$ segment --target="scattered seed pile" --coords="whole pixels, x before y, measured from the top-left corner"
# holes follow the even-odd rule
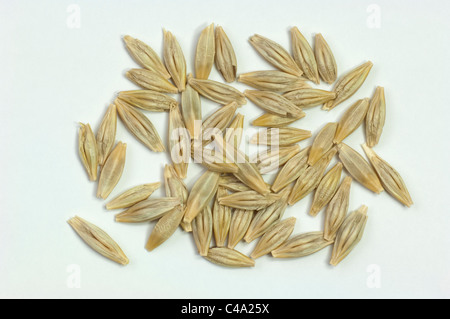
[[[253,267],[257,258],[270,253],[274,258],[294,258],[307,256],[333,244],[330,264],[335,266],[349,254],[361,239],[367,220],[367,207],[363,205],[355,211],[348,213],[351,184],[355,181],[377,194],[384,190],[408,207],[413,203],[400,174],[371,149],[379,142],[385,121],[386,107],[383,87],[377,87],[372,97],[359,100],[346,109],[337,123],[327,123],[318,133],[309,147],[301,149],[297,143],[312,136],[312,132],[288,126],[306,116],[303,109],[322,105],[323,110],[331,110],[353,96],[363,84],[373,65],[369,61],[338,78],[338,69],[332,52],[321,33],[315,36],[314,50],[296,26],[291,29],[291,53],[275,42],[260,35],[251,36],[250,43],[258,53],[277,69],[237,75],[237,61],[231,42],[221,27],[211,24],[201,32],[196,49],[194,75],[188,74],[183,52],[173,33],[164,30],[163,60],[148,45],[130,36],[123,37],[128,51],[141,68],[129,70],[125,76],[143,90],[121,91],[108,109],[95,135],[89,124],[81,124],[79,132],[79,155],[91,181],[98,181],[97,196],[106,200],[120,179],[125,165],[126,143],[116,141],[117,115],[128,130],[153,152],[170,152],[172,163],[164,166],[165,198],[152,198],[152,193],[161,186],[160,182],[138,185],[106,203],[106,209],[124,209],[116,215],[116,222],[129,223],[156,222],[145,248],[150,251],[161,245],[180,227],[193,235],[199,254],[215,264],[231,267]],[[68,222],[88,245],[104,256],[121,264],[128,264],[128,259],[114,240],[101,229],[79,217],[74,217]],[[239,149],[245,117],[235,111],[247,103],[247,98],[266,112],[251,123],[263,128],[249,142],[268,146],[268,150],[262,152],[253,160]],[[315,194],[308,214],[315,217],[324,209],[324,230],[292,235],[297,218],[282,218],[288,205],[293,205],[311,193]],[[169,150],[165,146],[149,118],[143,111],[169,112]],[[363,147],[367,160],[355,150],[342,142],[365,121],[366,141]],[[189,191],[184,183],[191,158],[205,167],[205,171]],[[230,85],[208,79],[214,65],[227,83],[238,81],[253,88],[242,93]],[[206,119],[202,117],[200,95],[222,106]],[[249,257],[234,249],[242,240],[249,242],[259,240]],[[278,170],[273,185],[267,184],[261,175]],[[317,89],[310,86],[322,82],[335,85],[332,91]],[[193,146],[190,153],[178,145],[186,141]],[[339,162],[327,171],[330,162],[337,154]],[[210,143],[224,151],[210,151]],[[180,103],[169,94],[181,94]],[[174,138],[170,133],[180,129],[181,134]],[[223,134],[207,134],[209,129]],[[201,131],[195,126],[201,122]],[[344,170],[348,175],[341,179]],[[272,145],[275,139],[280,145]]]

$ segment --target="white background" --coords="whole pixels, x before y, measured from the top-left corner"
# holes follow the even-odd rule
[[[0,65],[0,141],[1,145],[0,200],[0,298],[90,298],[95,297],[120,298],[450,298],[449,171],[448,83],[450,47],[449,36],[448,1],[210,1],[4,1],[0,2]],[[96,185],[89,182],[77,153],[78,122],[89,122],[96,131],[106,108],[118,91],[137,88],[124,77],[126,69],[137,67],[124,48],[122,36],[129,34],[143,40],[160,53],[162,49],[162,28],[172,31],[182,46],[191,72],[197,38],[201,30],[212,22],[224,27],[236,51],[239,73],[272,68],[249,45],[248,38],[255,33],[266,36],[289,48],[289,29],[296,25],[309,40],[320,31],[334,52],[340,74],[370,59],[374,66],[365,84],[356,95],[329,113],[318,108],[307,110],[307,117],[292,125],[315,132],[327,122],[337,120],[348,105],[360,98],[370,97],[377,84],[386,87],[387,119],[381,143],[374,149],[402,174],[415,203],[411,209],[405,208],[386,193],[375,195],[357,184],[352,185],[350,209],[356,209],[362,204],[369,206],[369,218],[363,240],[336,269],[328,265],[331,247],[303,259],[279,260],[266,256],[258,259],[253,269],[228,269],[211,264],[198,255],[191,235],[179,230],[168,241],[151,253],[143,248],[154,224],[129,225],[114,222],[114,213],[104,209],[105,202],[95,198]],[[135,140],[119,121],[117,138],[128,144],[127,162],[123,176],[110,198],[133,186],[143,183],[160,181],[167,154],[154,154]],[[122,267],[100,256],[84,244],[66,222],[73,215],[79,215],[104,229],[119,243],[130,259],[130,265]],[[315,219],[306,214],[313,197],[309,196],[285,212],[285,217],[297,216],[295,234],[323,228],[323,212]],[[168,117],[166,113],[147,113],[166,142]],[[238,110],[246,116],[246,126],[263,111],[250,103]],[[360,152],[364,137],[362,127],[345,141]],[[187,181],[189,188],[202,171],[198,164],[191,164]],[[69,284],[74,264],[80,270],[80,288],[74,288]],[[381,10],[379,29],[370,22],[373,8]],[[218,106],[203,99],[203,115],[211,114]],[[73,28],[73,8],[80,10],[80,28]],[[254,245],[241,243],[237,249],[249,255]],[[210,78],[223,81],[214,69]],[[380,285],[373,287],[373,277],[378,275]],[[235,87],[243,90],[249,87],[235,83]],[[151,196],[163,196],[162,188]]]

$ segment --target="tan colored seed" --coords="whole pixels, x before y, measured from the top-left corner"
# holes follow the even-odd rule
[[[232,192],[240,192],[252,190],[249,186],[246,185],[233,175],[230,175],[226,174],[221,176],[219,182],[219,186],[221,186]]]
[[[183,220],[185,223],[189,223],[208,205],[212,198],[215,194],[217,189],[220,176],[220,173],[210,171],[206,171],[195,183],[190,191],[186,205],[185,215]]]
[[[324,239],[329,241],[333,241],[339,228],[342,224],[346,216],[348,210],[350,190],[352,181],[352,177],[346,176],[342,182],[337,191],[328,205],[325,213],[324,234]]]
[[[396,199],[406,206],[409,207],[414,204],[406,186],[402,178],[398,172],[388,163],[377,154],[370,148],[365,144],[362,146],[369,160],[377,173],[380,180],[385,190],[390,194]]]
[[[311,88],[301,88],[284,94],[282,96],[298,107],[303,108],[301,109],[307,108],[311,108],[325,103],[336,98],[336,93],[324,90]]]
[[[321,33],[315,35],[315,56],[317,64],[318,70],[320,76],[326,83],[331,84],[335,82],[337,78],[337,67],[335,59],[333,54],[328,44],[325,40]]]
[[[224,78],[226,82],[230,83],[235,81],[236,77],[237,69],[237,62],[235,53],[230,41],[228,37],[221,26],[217,26],[215,30],[215,46],[216,50],[215,55],[215,63],[216,67],[221,74]]]
[[[184,211],[188,196],[188,192],[187,187],[183,181],[178,175],[173,166],[174,165],[167,165],[166,163],[164,170],[165,192],[167,197],[175,197],[180,198],[182,202],[183,210]],[[192,231],[191,223],[185,223],[181,220],[180,224],[183,229],[187,232]]]
[[[115,104],[111,104],[108,109],[103,118],[96,136],[97,143],[98,157],[99,166],[103,166],[115,143],[116,132],[117,122],[117,112]]]
[[[275,42],[269,39],[257,34],[256,34],[250,38],[250,43],[256,50],[261,56],[274,66],[284,72],[300,77],[303,73],[295,62],[291,56],[282,46]]]
[[[184,125],[179,107],[177,105],[170,108],[169,119],[169,129],[168,133],[170,149],[170,155],[176,171],[179,177],[183,179],[186,178],[190,157],[189,148],[190,150],[190,137]]]
[[[87,244],[93,249],[105,257],[118,263],[122,265],[126,265],[130,262],[127,257],[119,246],[106,232],[95,225],[77,216],[76,216],[68,220],[69,224],[83,240]]]
[[[131,81],[137,85],[145,89],[151,90],[164,93],[174,93],[172,94],[178,93],[178,88],[170,82],[159,74],[145,69],[132,69],[126,72],[126,77]]]
[[[225,137],[225,141],[228,145],[229,144],[238,149],[240,146],[242,139],[244,123],[244,115],[237,113],[233,120],[229,125],[226,130]]]
[[[367,98],[359,100],[350,106],[345,112],[339,121],[334,140],[335,145],[340,143],[360,126],[364,120],[369,106],[369,101]]]
[[[255,164],[250,162],[246,154],[242,152],[236,148],[232,145],[225,142],[220,136],[216,136],[213,142],[215,145],[216,149],[221,150],[229,161],[233,162],[239,167],[239,171],[233,175],[239,179],[239,180],[252,189],[263,195],[270,193],[270,188],[264,180]]]
[[[257,71],[241,74],[239,75],[238,80],[240,82],[259,90],[276,92],[283,93],[310,87],[306,82],[304,78],[297,76],[284,72],[276,70],[267,70],[265,71]]]
[[[199,214],[195,218],[192,222],[192,231],[195,243],[198,251],[201,256],[207,256],[211,243],[212,236],[213,230],[213,221],[212,214],[211,210],[209,206],[205,206]]]
[[[162,244],[169,238],[170,238],[179,226],[184,214],[183,206],[178,206],[170,211],[158,220],[151,233],[145,246],[146,250],[151,251]]]
[[[219,186],[216,194],[216,198],[214,203],[212,212],[213,224],[213,230],[215,241],[216,247],[224,247],[227,236],[230,229],[231,217],[231,208],[220,204],[218,199],[229,195],[226,189]]]
[[[336,83],[333,90],[336,94],[336,98],[327,102],[323,107],[323,109],[328,111],[345,101],[355,94],[357,90],[361,87],[368,75],[373,65],[373,63],[369,61],[354,69],[340,78]]]
[[[231,102],[226,105],[218,109],[203,121],[201,128],[203,135],[203,140],[208,140],[213,137],[216,133],[221,133],[226,129],[233,119],[237,109],[238,105],[236,102]]]
[[[384,189],[375,171],[371,165],[356,151],[354,149],[343,143],[338,145],[339,157],[345,168],[352,177],[362,185],[368,189],[376,193],[381,193]]]
[[[305,169],[304,171],[297,180],[292,191],[288,200],[289,205],[292,205],[299,201],[305,197],[310,193],[316,189],[323,177],[326,169],[337,151],[336,148],[333,148],[325,154],[316,164]]]
[[[283,165],[288,161],[294,156],[300,152],[300,147],[297,143],[296,145],[270,148],[263,152],[257,153],[256,157],[252,159],[252,162],[256,162],[257,167],[261,174],[265,174],[269,173]]]
[[[285,242],[282,246],[275,250],[271,252],[272,256],[276,258],[298,258],[310,255],[317,252],[330,245],[334,243],[331,241],[325,240],[323,236],[323,232],[317,231],[302,234],[295,236]]]
[[[135,61],[142,67],[149,70],[157,73],[165,79],[170,79],[170,75],[165,68],[161,60],[154,50],[149,46],[143,42],[128,35],[123,38],[129,52]]]
[[[130,132],[140,141],[151,150],[155,152],[164,152],[165,148],[158,133],[150,120],[143,113],[132,107],[126,105],[119,100],[116,99],[116,104],[118,113],[123,123]]]
[[[209,170],[214,172],[223,173],[237,173],[239,170],[238,166],[232,162],[228,162],[225,156],[219,152],[217,152],[207,148],[204,148],[203,151],[202,159],[200,163]]]
[[[265,208],[273,203],[280,198],[280,195],[273,193],[263,195],[253,190],[249,191],[241,192],[236,192],[232,194],[219,198],[219,203],[222,205],[244,210],[260,210]]]
[[[245,90],[244,95],[255,104],[263,109],[268,112],[279,116],[299,118],[305,115],[302,109],[296,106],[288,100],[281,95],[277,93],[269,91],[251,90]]]
[[[152,193],[159,188],[161,184],[160,182],[155,182],[157,183],[152,183],[139,185],[132,188],[124,192],[116,197],[108,203],[106,205],[106,209],[110,210],[130,207],[137,203],[146,199],[151,196]]]
[[[329,202],[333,197],[338,188],[343,167],[342,163],[337,163],[334,167],[330,169],[328,173],[324,176],[316,189],[312,205],[309,212],[310,216],[316,216]]]
[[[270,127],[278,128],[287,126],[287,125],[291,124],[304,117],[307,114],[303,113],[302,117],[297,118],[291,117],[284,117],[276,115],[269,113],[264,113],[263,115],[253,121],[252,124],[253,126]]]
[[[294,144],[309,138],[311,137],[311,131],[309,131],[291,127],[284,127],[280,128],[269,128],[260,130],[259,132],[252,136],[249,143],[253,144],[273,146],[273,145],[286,146]]]
[[[386,107],[385,96],[383,87],[377,87],[377,88],[370,102],[368,112],[367,112],[365,125],[366,131],[366,139],[368,147],[373,147],[378,144],[382,133],[385,122],[386,112]]]
[[[318,71],[317,64],[315,59],[314,52],[308,42],[302,34],[297,27],[292,27],[291,31],[292,51],[294,60],[303,72],[304,76],[316,84],[320,84],[319,74]]]
[[[249,227],[243,239],[248,243],[260,237],[273,225],[278,222],[282,218],[287,207],[287,199],[291,191],[292,187],[287,187],[278,193],[281,197],[276,201],[272,204],[264,209],[259,211],[255,214]]]
[[[181,205],[181,199],[176,197],[166,197],[164,198],[150,198],[143,201],[139,202],[120,213],[115,215],[115,219],[117,222],[130,223],[139,223],[151,221],[156,220],[160,218],[172,210]]]
[[[198,93],[206,98],[211,100],[217,103],[225,105],[234,101],[240,106],[245,105],[247,102],[245,97],[243,93],[231,86],[223,83],[211,80],[204,80],[196,78],[188,78],[188,82]]]
[[[289,160],[285,164],[278,173],[271,187],[274,192],[278,192],[282,190],[282,189],[296,180],[303,174],[307,167],[308,154],[310,150],[309,146],[298,153]]]
[[[333,147],[333,140],[335,136],[338,124],[333,122],[331,123],[327,123],[319,132],[314,140],[309,153],[308,161],[308,165],[312,166],[327,152]]]
[[[363,205],[357,210],[351,213],[346,217],[337,234],[334,244],[332,254],[330,261],[330,265],[336,266],[349,254],[360,241],[363,235],[365,226],[367,221],[367,213],[368,207]]]
[[[249,227],[251,222],[254,215],[254,211],[250,210],[243,210],[235,209],[231,217],[230,227],[227,248],[234,249],[238,243],[242,240],[246,233]]]
[[[214,28],[214,24],[211,24],[203,30],[200,35],[197,45],[195,59],[195,74],[196,78],[206,80],[209,76],[214,63],[215,51],[215,43]]]
[[[186,127],[189,131],[191,138],[197,139],[201,129],[195,127],[195,123],[200,123],[202,120],[202,115],[201,102],[200,97],[197,91],[192,88],[188,83],[185,89],[181,95],[181,109],[184,121]],[[190,73],[188,77],[191,77]]]
[[[276,249],[280,247],[289,237],[293,232],[296,221],[296,217],[290,217],[290,218],[280,221],[272,226],[267,231],[261,238],[258,242],[251,255],[250,254],[251,258],[255,259],[267,254]]]
[[[209,249],[208,255],[204,258],[215,264],[222,266],[235,268],[246,267],[254,267],[255,263],[254,260],[243,254],[233,249],[222,247],[216,247]]]
[[[171,76],[173,81],[178,89],[179,92],[183,92],[185,90],[186,82],[186,63],[184,55],[182,50],[178,42],[171,32],[163,30],[164,34],[164,53],[163,53],[165,65]]]
[[[97,174],[99,162],[97,141],[91,128],[89,124],[80,123],[80,126],[78,138],[78,149],[80,158],[87,173],[90,180],[95,182],[97,179]]]
[[[121,91],[118,95],[118,99],[124,103],[131,106],[140,108],[147,111],[158,112],[162,112],[170,110],[171,107],[179,103],[173,98],[163,93],[158,92],[150,90],[131,90],[129,91]]]
[[[101,171],[98,183],[97,192],[97,197],[104,199],[106,199],[112,191],[119,181],[122,175],[125,164],[127,144],[120,142],[119,141],[108,157]]]

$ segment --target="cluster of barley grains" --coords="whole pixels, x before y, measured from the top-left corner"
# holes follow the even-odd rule
[[[237,268],[254,266],[257,258],[269,254],[275,258],[302,258],[332,246],[330,264],[336,266],[353,251],[362,238],[367,220],[367,208],[364,204],[356,211],[348,212],[352,182],[356,181],[372,192],[380,193],[384,190],[408,208],[413,202],[404,181],[398,172],[372,149],[379,144],[386,120],[386,103],[384,87],[378,86],[371,98],[363,97],[349,105],[336,121],[324,123],[308,146],[302,147],[297,143],[306,142],[313,136],[313,132],[292,125],[305,122],[308,109],[322,105],[323,110],[331,110],[354,96],[365,82],[374,64],[369,61],[342,75],[338,74],[338,67],[332,50],[322,34],[316,33],[313,44],[296,26],[290,29],[290,52],[277,42],[257,34],[250,37],[249,42],[259,55],[275,68],[267,70],[258,70],[238,74],[238,61],[233,45],[236,35],[228,36],[222,27],[209,24],[198,36],[193,64],[186,60],[183,49],[173,33],[163,29],[163,53],[161,58],[147,43],[128,35],[123,38],[127,50],[139,67],[128,70],[125,76],[140,88],[120,91],[106,110],[96,134],[89,124],[80,124],[78,135],[79,156],[90,181],[97,183],[97,197],[107,199],[119,182],[125,167],[127,144],[116,140],[117,118],[143,144],[152,152],[168,152],[171,163],[163,163],[163,181],[143,184],[126,189],[105,204],[107,210],[124,209],[115,215],[115,221],[121,223],[155,223],[144,247],[149,252],[163,245],[180,228],[193,237],[198,254],[216,265]],[[128,264],[128,259],[115,241],[101,229],[79,217],[74,217],[68,222],[87,244],[105,257],[124,265]],[[282,219],[286,210],[311,194],[312,199],[308,215],[314,217],[324,210],[324,229],[293,235],[297,218],[307,218],[296,211],[297,216]],[[245,110],[248,101],[260,108],[264,114],[248,122],[259,129],[248,141],[244,140]],[[362,146],[368,160],[343,141],[364,124],[366,143]],[[152,112],[168,112],[168,141],[164,143],[152,122]],[[205,170],[189,189],[185,182],[193,165],[200,165]],[[243,141],[266,148],[252,157],[241,150]],[[202,113],[202,99],[208,99],[219,106],[207,117]],[[249,257],[236,249],[240,243],[244,245],[255,241],[256,245]],[[163,184],[166,196],[157,198],[153,194]],[[233,86],[236,81],[251,88],[242,92]],[[211,78],[214,66],[225,83]],[[264,177],[273,173],[274,180],[269,184]],[[324,83],[329,86],[329,90],[316,86]]]

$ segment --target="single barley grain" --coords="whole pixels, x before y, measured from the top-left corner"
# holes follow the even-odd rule
[[[280,221],[272,226],[267,231],[261,238],[258,242],[251,255],[250,254],[251,258],[255,259],[267,254],[276,249],[280,247],[289,237],[293,232],[296,221],[296,217],[290,217],[290,218]]]
[[[97,192],[97,197],[104,199],[106,199],[113,190],[119,181],[122,175],[125,164],[127,144],[120,142],[119,141],[108,157],[101,171],[98,183]]]
[[[346,216],[348,210],[350,190],[352,181],[351,177],[347,176],[344,179],[326,209],[325,215],[324,232],[324,239],[331,241],[335,239],[336,233],[343,222]]]
[[[231,102],[226,105],[218,109],[203,121],[201,128],[203,135],[203,140],[210,140],[216,132],[221,134],[229,125],[233,119],[237,109],[238,105],[236,102]]]
[[[303,109],[307,108],[311,108],[325,103],[336,98],[336,93],[324,90],[311,88],[301,88],[296,90],[285,93],[283,96],[292,103],[298,107]]]
[[[288,126],[288,125],[293,123],[302,118],[305,117],[305,113],[301,116],[297,118],[293,117],[284,117],[276,115],[269,113],[264,113],[263,115],[254,120],[253,119],[252,126],[269,127],[278,128]]]
[[[291,36],[292,48],[293,56],[294,60],[303,72],[304,76],[316,84],[320,84],[319,74],[315,57],[314,52],[308,42],[296,26],[291,29]]]
[[[195,78],[188,78],[188,84],[201,95],[219,104],[225,105],[235,101],[240,106],[245,105],[247,102],[245,97],[243,93],[231,86],[223,83],[211,80],[206,80]]]
[[[239,149],[242,139],[244,124],[244,115],[237,113],[233,120],[229,125],[226,130],[225,137],[225,142],[228,144],[232,145],[234,148]]]
[[[245,90],[244,95],[251,101],[264,110],[275,115],[286,117],[290,117],[299,118],[305,115],[301,108],[298,107],[285,98],[281,95],[277,93],[269,91],[253,90]]]
[[[78,149],[80,158],[87,173],[90,181],[96,181],[99,162],[98,149],[97,142],[93,132],[89,124],[80,123],[80,127],[78,137]]]
[[[349,214],[345,219],[343,223],[339,229],[335,239],[332,254],[330,261],[330,265],[336,266],[349,254],[360,241],[363,235],[365,226],[367,221],[367,213],[368,207],[363,205],[357,210]]]
[[[340,78],[336,83],[333,90],[336,94],[336,98],[327,102],[323,107],[323,109],[328,111],[332,109],[341,103],[345,101],[355,94],[356,92],[362,85],[366,79],[373,65],[373,63],[369,61],[358,67],[354,69]]]
[[[189,193],[188,199],[187,199],[185,215],[183,219],[184,223],[189,223],[193,221],[196,216],[208,205],[212,198],[216,193],[220,176],[220,173],[210,171],[206,171],[195,183]]]
[[[196,78],[206,80],[209,76],[214,63],[215,53],[215,43],[214,28],[214,24],[211,24],[203,30],[200,35],[197,45],[195,59],[195,74]]]
[[[310,150],[308,160],[308,165],[312,166],[327,152],[333,147],[333,140],[335,136],[338,125],[337,123],[332,122],[326,124],[319,132],[315,138]]]
[[[223,187],[219,186],[216,195],[215,201],[213,207],[212,213],[213,223],[213,230],[215,241],[216,247],[224,247],[227,236],[230,229],[231,217],[231,208],[227,206],[222,205],[219,203],[219,199],[228,195],[228,191]]]
[[[126,105],[119,100],[116,99],[116,104],[118,113],[123,123],[130,132],[140,141],[151,150],[155,152],[164,152],[165,148],[159,135],[152,123],[143,113],[132,107]]]
[[[207,256],[209,248],[210,248],[213,230],[213,221],[211,209],[209,206],[205,206],[199,214],[195,218],[192,222],[192,231],[195,243],[198,251],[201,256]]]
[[[315,56],[319,73],[322,80],[329,84],[331,84],[335,82],[337,78],[337,67],[335,59],[333,54],[328,44],[325,40],[321,33],[315,35]]]
[[[316,190],[314,196],[313,202],[309,212],[310,216],[316,216],[329,202],[333,197],[336,192],[339,185],[340,180],[343,166],[342,163],[337,163],[334,167],[329,170],[327,174],[323,177]]]
[[[338,125],[334,139],[335,145],[340,143],[360,126],[364,120],[369,106],[369,101],[367,98],[359,100],[353,104],[346,110],[341,118],[338,123]]]
[[[382,133],[385,122],[386,112],[386,107],[385,96],[383,87],[377,87],[377,88],[370,102],[368,111],[366,117],[366,139],[368,147],[373,147],[378,144]]]
[[[230,41],[228,37],[221,26],[217,26],[215,29],[215,50],[216,48],[215,57],[215,65],[218,70],[222,75],[226,82],[230,83],[235,81],[236,77],[237,69],[237,62],[235,53]]]
[[[205,258],[209,261],[215,264],[226,267],[238,268],[245,267],[254,267],[255,263],[254,260],[243,254],[233,249],[228,248],[224,247],[216,247],[209,249],[208,254]]]
[[[257,71],[241,74],[239,75],[238,80],[240,82],[259,90],[276,92],[279,93],[283,93],[310,87],[304,78],[287,73],[282,71],[274,70],[267,70],[265,71]]]
[[[243,210],[235,209],[231,216],[231,220],[230,225],[228,241],[227,248],[234,249],[239,242],[243,239],[249,227],[253,217],[255,213],[251,210]]]
[[[246,210],[260,210],[266,208],[280,198],[280,194],[271,193],[263,195],[253,190],[249,191],[241,192],[236,192],[232,194],[219,198],[219,203],[222,205],[232,207],[237,209]]]
[[[104,116],[96,136],[97,143],[98,157],[98,162],[100,166],[103,166],[106,159],[110,153],[115,144],[116,131],[117,123],[117,112],[115,104],[111,104],[108,109]]]
[[[256,34],[250,38],[250,43],[263,58],[277,68],[284,72],[300,77],[303,73],[289,53],[279,44],[269,39],[257,34]]]
[[[131,106],[140,108],[147,111],[160,112],[169,111],[171,107],[179,103],[173,98],[163,93],[158,92],[150,90],[131,90],[129,91],[122,91],[118,93],[118,99],[123,103]]]
[[[323,236],[323,232],[317,231],[297,235],[286,241],[282,246],[275,250],[271,252],[272,256],[276,258],[298,258],[307,256],[317,252],[334,243],[331,241],[326,240]]]
[[[372,165],[377,173],[380,180],[385,190],[390,194],[396,199],[406,206],[409,207],[414,204],[406,186],[402,178],[398,172],[388,163],[377,154],[370,148],[364,144],[363,148]]]
[[[173,84],[163,77],[158,73],[144,69],[132,69],[126,72],[126,77],[131,81],[137,85],[145,89],[151,90],[164,93],[174,93],[172,94],[178,93],[178,89]]]
[[[122,265],[126,265],[130,262],[127,257],[119,246],[106,232],[95,225],[77,216],[76,216],[68,220],[69,224],[83,240],[87,244],[93,249],[105,257],[118,263]]]
[[[181,109],[184,121],[186,127],[189,131],[191,138],[197,139],[201,129],[195,127],[195,124],[202,120],[202,116],[201,101],[198,92],[193,89],[188,83],[185,89],[181,94]]]
[[[146,199],[151,196],[152,193],[159,188],[161,184],[160,182],[155,182],[157,183],[152,183],[139,185],[132,188],[124,192],[116,197],[108,203],[106,205],[106,209],[111,210],[116,209],[127,208],[132,206],[137,203]]]
[[[140,223],[157,220],[172,210],[181,205],[181,199],[176,197],[165,197],[163,198],[150,198],[143,201],[139,202],[120,213],[115,215],[115,219],[117,222],[128,223]]]
[[[250,143],[253,144],[273,146],[273,145],[286,146],[294,144],[309,138],[311,137],[311,131],[290,127],[283,127],[281,128],[272,128],[262,129],[257,133],[250,138]]]
[[[151,251],[162,244],[169,238],[170,238],[179,226],[184,214],[184,210],[182,206],[177,206],[162,217],[158,221],[154,227],[151,233],[145,246],[146,250]]]
[[[186,82],[186,63],[184,55],[182,50],[178,42],[171,32],[163,30],[164,34],[164,61],[165,65],[171,76],[173,81],[178,89],[179,92],[183,92],[185,90]]]

